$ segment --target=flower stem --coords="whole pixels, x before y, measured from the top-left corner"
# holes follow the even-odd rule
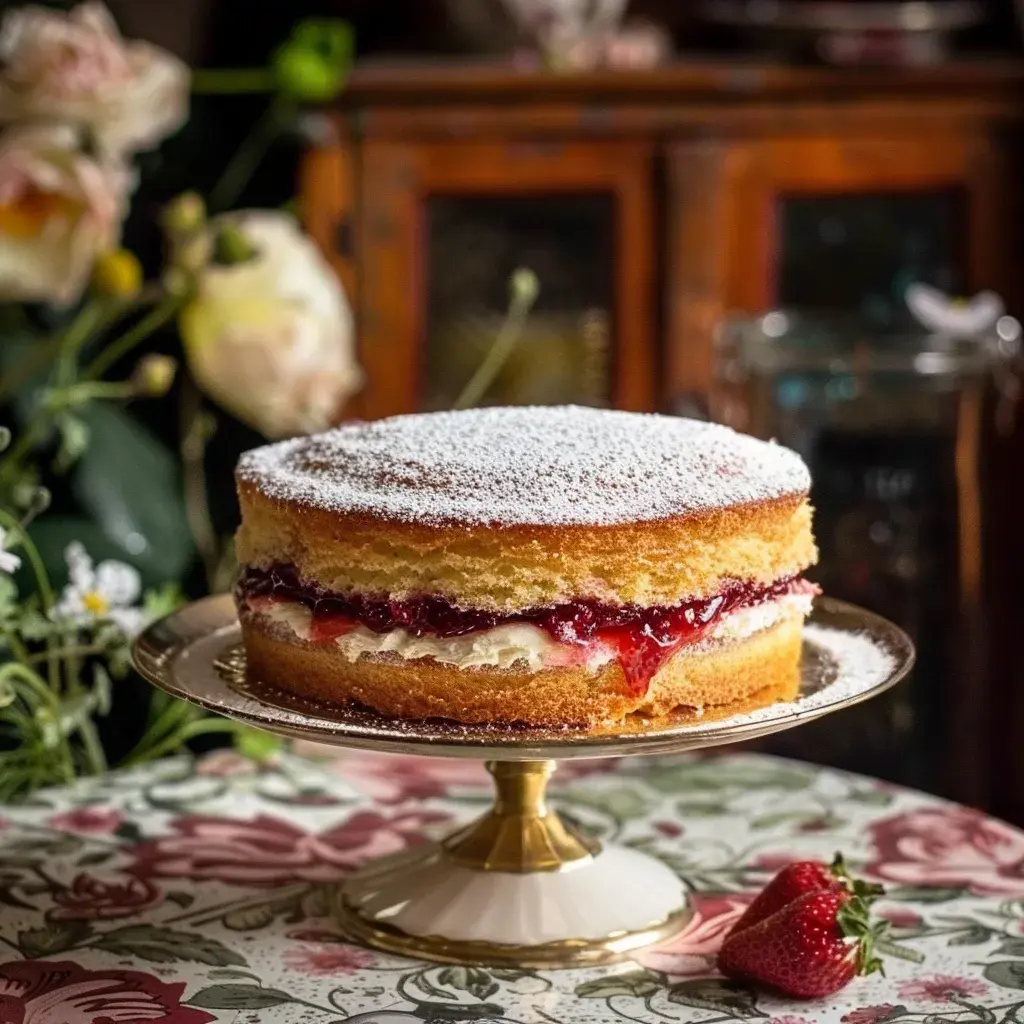
[[[242,142],[211,191],[208,200],[208,208],[211,213],[222,212],[234,204],[248,183],[268,150],[280,133],[284,126],[294,119],[298,110],[292,101],[278,94],[271,102],[262,116],[255,124],[249,134]]]
[[[74,377],[76,360],[78,353],[82,347],[109,316],[110,308],[108,302],[92,299],[86,303],[61,336],[56,371],[55,383],[58,388],[67,386]]]
[[[107,771],[108,766],[107,759],[94,722],[87,714],[81,721],[78,730],[83,742],[83,747],[90,774],[99,775]]]
[[[521,337],[530,311],[536,299],[536,292],[514,287],[507,314],[490,349],[453,404],[455,410],[471,408],[479,403],[498,376]]]
[[[87,380],[95,380],[103,375],[110,367],[153,333],[174,317],[187,300],[188,293],[182,294],[176,293],[167,296],[127,331],[111,343],[93,359],[82,376]]]
[[[191,81],[191,92],[200,95],[231,95],[268,93],[276,90],[272,70],[265,68],[252,68],[250,69],[197,69],[192,72]]]
[[[221,733],[228,734],[245,732],[249,727],[241,723],[217,716],[200,718],[187,723],[174,733],[134,758],[131,763],[136,764],[152,761],[174,752],[188,741],[201,735]]]
[[[206,481],[205,456],[207,441],[203,428],[201,396],[192,382],[186,378],[182,383],[180,398],[180,449],[183,467],[183,482],[187,518],[199,556],[203,564],[207,585],[212,590],[216,583],[220,561],[217,536],[211,519]]]
[[[54,597],[49,578],[37,547],[20,521],[4,509],[0,508],[0,525],[9,531],[17,533],[31,565],[35,576],[42,603],[42,609],[44,613],[48,612],[54,602]]]

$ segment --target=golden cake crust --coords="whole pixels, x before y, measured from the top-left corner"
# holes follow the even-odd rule
[[[569,407],[565,408],[500,408],[391,418],[267,446],[245,454],[237,471],[242,518],[236,547],[240,563],[260,567],[291,562],[303,580],[342,594],[361,592],[401,599],[417,595],[439,595],[461,607],[511,612],[585,598],[613,604],[666,605],[713,596],[734,584],[767,584],[798,573],[815,560],[807,469],[795,453],[717,425],[679,418]]]
[[[243,482],[238,486],[243,520],[235,541],[240,563],[262,567],[281,562],[294,564],[301,577],[334,592],[388,594],[399,600],[421,594],[440,594],[459,606],[506,612],[555,605],[579,598],[597,599],[612,604],[673,605],[687,599],[713,596],[739,581],[764,585],[798,574],[815,560],[817,554],[811,530],[811,508],[802,494],[667,520],[592,527],[560,525],[437,526],[388,520],[365,514],[331,512],[269,497],[254,484]]]
[[[798,696],[803,616],[791,615],[772,627],[741,640],[681,649],[663,665],[644,695],[629,694],[621,668],[614,661],[593,674],[582,668],[554,668],[535,672],[484,668],[458,669],[427,659],[404,661],[389,655],[363,656],[351,663],[333,644],[312,644],[289,637],[261,615],[243,615],[242,628],[249,670],[258,680],[313,698],[331,701],[356,701],[391,717],[416,718],[440,717],[463,722],[522,722],[539,725],[576,725],[605,729],[620,724],[630,715],[661,716],[679,707],[746,710]]]

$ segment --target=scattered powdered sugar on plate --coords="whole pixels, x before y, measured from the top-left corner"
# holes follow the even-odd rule
[[[820,666],[817,670],[818,679],[808,680],[808,672],[805,667],[802,695],[792,702],[782,702],[742,714],[688,727],[687,732],[700,732],[751,725],[797,716],[854,699],[888,680],[896,667],[896,660],[888,650],[868,634],[810,623],[804,626],[805,649],[809,644]]]
[[[237,477],[272,498],[332,511],[365,513],[395,520],[439,525],[452,522],[537,525],[605,525],[662,519],[806,493],[811,483],[808,470],[798,455],[786,448],[739,434],[727,427],[683,418],[574,407],[498,407],[464,411],[411,415],[343,426],[319,436],[291,440],[249,451],[240,460]]]

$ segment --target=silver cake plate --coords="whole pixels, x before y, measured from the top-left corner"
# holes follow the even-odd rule
[[[545,801],[546,783],[558,760],[682,752],[747,740],[788,729],[877,696],[901,680],[913,666],[914,648],[906,634],[882,617],[837,600],[818,598],[804,635],[800,693],[796,700],[744,712],[686,709],[654,720],[635,716],[614,728],[596,731],[570,727],[556,729],[515,725],[466,725],[445,720],[395,721],[361,706],[314,701],[276,688],[247,674],[239,626],[230,595],[196,601],[149,627],[135,642],[133,657],[139,673],[168,693],[234,719],[286,737],[374,751],[484,759],[498,787],[496,803],[484,817],[444,839],[367,865],[339,888],[337,914],[353,939],[390,952],[445,962],[544,968],[610,963],[676,935],[690,918],[688,898],[681,881],[661,860],[626,846],[603,845],[562,820]]]

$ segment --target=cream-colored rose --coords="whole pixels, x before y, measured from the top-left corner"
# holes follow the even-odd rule
[[[142,41],[125,41],[103,3],[82,3],[68,13],[31,6],[10,10],[0,26],[0,58],[5,62],[0,77],[0,119],[14,121],[46,119],[73,123],[89,129],[100,151],[109,156],[121,156],[152,147],[183,124],[188,115],[189,70],[185,65],[168,52]]]
[[[270,438],[317,432],[331,425],[345,402],[362,384],[362,374],[355,358],[352,313],[341,286],[318,250],[289,215],[270,211],[246,211],[215,218],[208,227],[207,243],[226,226],[236,229],[255,250],[253,258],[231,265],[208,263],[199,273],[197,296],[183,310],[180,326],[191,371],[202,389],[228,411]]]
[[[103,165],[79,152],[75,130],[66,126],[11,128],[0,137],[0,301],[23,300],[69,304],[81,296],[97,254],[118,244],[131,174],[120,164]]]

